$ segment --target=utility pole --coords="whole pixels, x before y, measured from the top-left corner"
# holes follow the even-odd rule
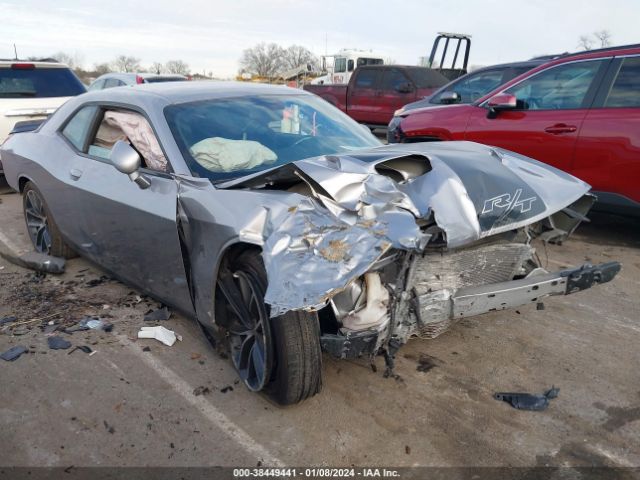
[[[13,47],[14,45],[14,51],[15,59],[17,62],[18,58],[16,45],[14,42]]]

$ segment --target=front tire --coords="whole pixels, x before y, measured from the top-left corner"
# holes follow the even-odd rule
[[[319,337],[319,324],[316,312],[288,312],[278,317],[270,318],[268,306],[263,302],[267,286],[267,276],[260,253],[255,250],[246,250],[224,262],[218,278],[217,312],[222,318],[217,319],[227,330],[232,361],[245,385],[252,391],[263,390],[279,404],[288,405],[300,402],[318,393],[321,389],[322,358]]]
[[[66,243],[62,237],[59,230],[41,193],[34,183],[30,181],[25,184],[23,191],[23,211],[29,236],[36,251],[42,253],[53,256],[68,259],[73,258],[77,255]]]

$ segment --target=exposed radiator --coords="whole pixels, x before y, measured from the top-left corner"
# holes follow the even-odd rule
[[[483,285],[512,280],[515,275],[520,274],[524,262],[532,256],[533,250],[529,245],[521,243],[497,243],[481,245],[474,248],[432,253],[417,258],[411,270],[409,284],[412,288],[416,297],[416,309],[418,324],[417,334],[422,337],[433,338],[444,332],[452,323],[449,312],[439,311],[444,299],[454,294],[458,288]]]

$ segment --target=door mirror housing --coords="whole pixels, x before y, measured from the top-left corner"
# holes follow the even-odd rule
[[[457,92],[453,91],[444,91],[440,96],[440,103],[445,104],[449,104],[458,103],[460,100],[460,96]]]
[[[487,114],[487,118],[496,118],[501,111],[509,110],[513,110],[517,108],[517,99],[514,95],[503,93],[495,95],[488,100],[487,105],[489,109]]]
[[[397,86],[395,90],[399,93],[409,93],[413,92],[413,86],[411,83],[407,82]]]
[[[137,151],[126,142],[120,140],[115,143],[110,155],[110,163],[120,172],[128,175],[130,179],[136,183],[141,189],[146,189],[151,185],[151,181],[145,176],[139,173],[139,171],[141,164],[141,158]]]

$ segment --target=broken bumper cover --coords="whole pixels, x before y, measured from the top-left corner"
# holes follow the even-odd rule
[[[610,262],[595,266],[587,264],[577,268],[505,282],[459,289],[455,294],[447,298],[440,297],[440,304],[434,309],[434,298],[432,294],[428,294],[417,297],[419,319],[420,323],[424,323],[475,316],[484,313],[512,308],[539,301],[545,297],[555,295],[566,295],[587,289],[597,284],[604,283],[612,280],[621,270],[621,265],[617,262]],[[434,312],[438,312],[440,318],[434,318]]]

